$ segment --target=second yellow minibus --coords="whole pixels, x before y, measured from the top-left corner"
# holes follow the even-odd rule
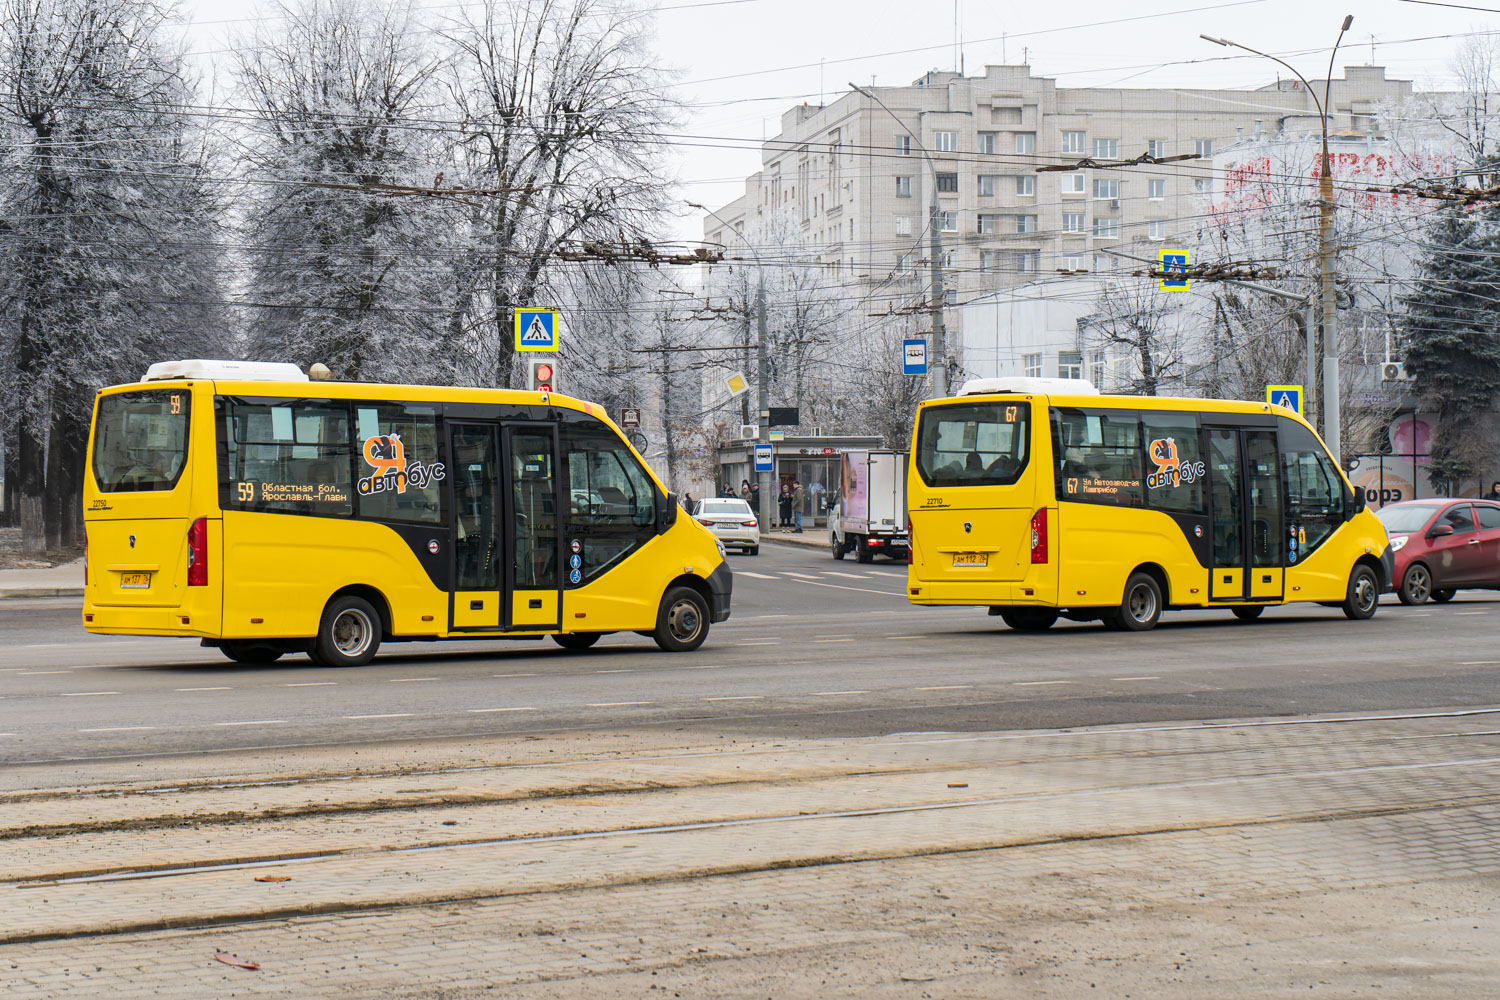
[[[907,596],[914,605],[984,605],[1017,630],[1048,629],[1060,616],[1126,630],[1150,630],[1164,610],[1222,607],[1242,619],[1255,619],[1269,606],[1303,600],[1341,608],[1350,619],[1371,618],[1392,576],[1392,555],[1384,528],[1351,486],[1312,428],[1291,410],[1263,403],[1104,395],[1082,380],[1011,379],[968,382],[958,396],[923,402],[917,413],[908,476],[908,503],[912,534]]]

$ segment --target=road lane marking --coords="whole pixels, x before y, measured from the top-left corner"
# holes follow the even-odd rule
[[[653,702],[645,701],[622,701],[624,702],[600,703],[588,703],[588,707],[613,707],[634,706],[651,705]]]
[[[904,593],[871,590],[866,588],[861,588],[832,584],[818,582],[810,580],[797,582],[803,582],[807,585],[818,586],[864,593],[878,594],[883,596],[906,597]]]
[[[774,618],[786,618],[791,616],[787,614],[760,614],[762,615],[750,616],[751,617],[759,619]]]
[[[389,713],[387,714],[373,714],[346,716],[342,718],[348,720],[377,719],[407,717],[411,717],[414,713]]]
[[[245,721],[236,721],[215,723],[216,726],[243,726],[256,725],[285,724],[285,720],[249,720]]]
[[[1500,661],[1461,661],[1458,665],[1495,665],[1500,664]]]
[[[1134,677],[1121,677],[1111,678],[1115,681],[1149,681],[1160,680],[1160,676],[1136,676]]]
[[[763,696],[708,696],[701,699],[705,701],[728,701],[751,700],[763,700]]]
[[[813,575],[800,573],[792,571],[783,571],[784,575],[805,580],[812,580],[819,579],[821,575]]]
[[[524,711],[537,711],[535,707],[526,706],[524,707],[499,707],[493,708],[471,709],[467,711],[473,713],[519,712]]]
[[[92,691],[90,692],[68,692],[60,693],[59,696],[66,697],[105,696],[103,695],[120,695],[119,691]]]
[[[1489,612],[1483,611],[1476,611],[1474,612],[1454,612],[1455,616],[1480,615],[1484,615]]]
[[[71,673],[72,669],[59,669],[57,670],[47,670],[19,671],[18,675],[23,676],[40,675],[63,674]]]
[[[961,689],[971,689],[974,685],[944,685],[942,686],[937,686],[919,687],[915,690],[924,691],[958,690]]]
[[[613,668],[609,669],[600,669],[593,672],[597,674],[604,674],[623,673],[634,672],[634,668]]]
[[[835,576],[851,579],[862,580],[874,575],[870,574],[855,574],[838,571],[829,571],[825,574]]]
[[[910,640],[923,638],[922,636],[912,635],[897,635],[895,636],[886,636],[886,640]]]
[[[63,643],[40,643],[38,644],[26,644],[23,648],[33,649],[38,648],[46,648],[57,647],[67,645]]]
[[[1016,682],[1014,686],[1033,686],[1056,685],[1064,685],[1074,683],[1066,680],[1054,680],[1051,681]]]
[[[491,676],[495,678],[508,678],[531,677],[537,676],[534,672],[529,672],[527,673],[515,673],[496,675]]]
[[[770,580],[780,579],[777,576],[744,570],[738,570],[734,572],[736,576],[744,576],[757,579]]]
[[[814,692],[812,696],[835,696],[856,695],[870,693],[866,690],[848,690],[844,691],[832,691]]]
[[[780,644],[778,639],[773,641],[753,641],[736,643],[737,646],[759,646]]]
[[[707,670],[716,669],[722,669],[722,665],[695,665],[684,668],[687,669]]]
[[[191,692],[214,691],[232,690],[232,687],[224,686],[215,686],[211,687],[198,687],[178,688],[173,690],[179,692]]]
[[[832,638],[828,639],[816,639],[812,642],[816,644],[827,643],[832,643],[853,642],[857,640],[851,638]]]
[[[301,687],[324,686],[336,686],[336,682],[294,682],[283,685],[289,687]]]
[[[388,681],[391,683],[398,683],[421,682],[435,681],[439,679],[435,677],[420,677],[416,678],[408,678],[392,679]]]
[[[78,729],[77,732],[104,732],[135,731],[152,730],[156,728],[152,726],[125,726],[123,727],[109,727]]]

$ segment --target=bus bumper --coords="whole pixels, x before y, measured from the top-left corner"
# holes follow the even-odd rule
[[[732,571],[725,560],[705,579],[710,593],[710,619],[712,623],[719,623],[729,619],[731,611]]]
[[[147,635],[182,637],[217,637],[220,633],[220,622],[218,616],[196,615],[188,608],[146,608],[91,605],[83,609],[83,624],[86,632],[94,634]]]

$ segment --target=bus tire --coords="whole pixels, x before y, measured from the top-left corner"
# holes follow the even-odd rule
[[[1055,609],[1017,607],[1004,610],[999,614],[1007,626],[1016,631],[1045,631],[1054,624],[1059,616]]]
[[[1375,572],[1366,564],[1357,564],[1351,573],[1345,599],[1340,606],[1347,618],[1354,620],[1367,620],[1373,617],[1378,607],[1380,588]]]
[[[710,614],[706,601],[696,590],[683,586],[670,588],[664,596],[659,610],[657,624],[652,636],[659,647],[667,652],[691,652],[701,646],[706,639],[709,629]]]
[[[1232,612],[1237,619],[1244,621],[1252,621],[1259,618],[1263,613],[1265,609],[1265,605],[1255,605],[1253,606],[1244,606],[1232,608]]]
[[[1398,598],[1403,605],[1420,605],[1433,596],[1431,573],[1423,563],[1413,563],[1407,570],[1397,591]]]
[[[1431,596],[1435,602],[1446,603],[1452,600],[1456,594],[1456,589],[1452,588],[1443,588],[1432,591]]]
[[[842,562],[846,553],[845,549],[838,539],[836,535],[830,532],[830,546],[833,558]]]
[[[265,664],[275,662],[283,655],[283,651],[265,644],[241,641],[225,641],[219,646],[220,650],[226,657],[235,662],[250,664]]]
[[[864,536],[858,536],[855,546],[858,563],[869,563],[873,561],[873,554]]]
[[[570,650],[583,650],[592,647],[601,637],[601,633],[571,633],[569,634],[555,634],[551,637],[560,647]]]
[[[344,667],[364,666],[373,659],[380,645],[382,630],[381,616],[372,605],[361,597],[346,595],[330,602],[324,611],[311,654],[316,661],[327,666]]]
[[[1160,585],[1151,574],[1137,571],[1127,580],[1121,605],[1105,619],[1106,626],[1123,631],[1145,631],[1154,628],[1159,620],[1162,608],[1162,597]]]

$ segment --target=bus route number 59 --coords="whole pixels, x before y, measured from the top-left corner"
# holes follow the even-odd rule
[[[254,500],[255,488],[253,482],[239,482],[236,484],[237,498],[239,502],[251,502]]]

